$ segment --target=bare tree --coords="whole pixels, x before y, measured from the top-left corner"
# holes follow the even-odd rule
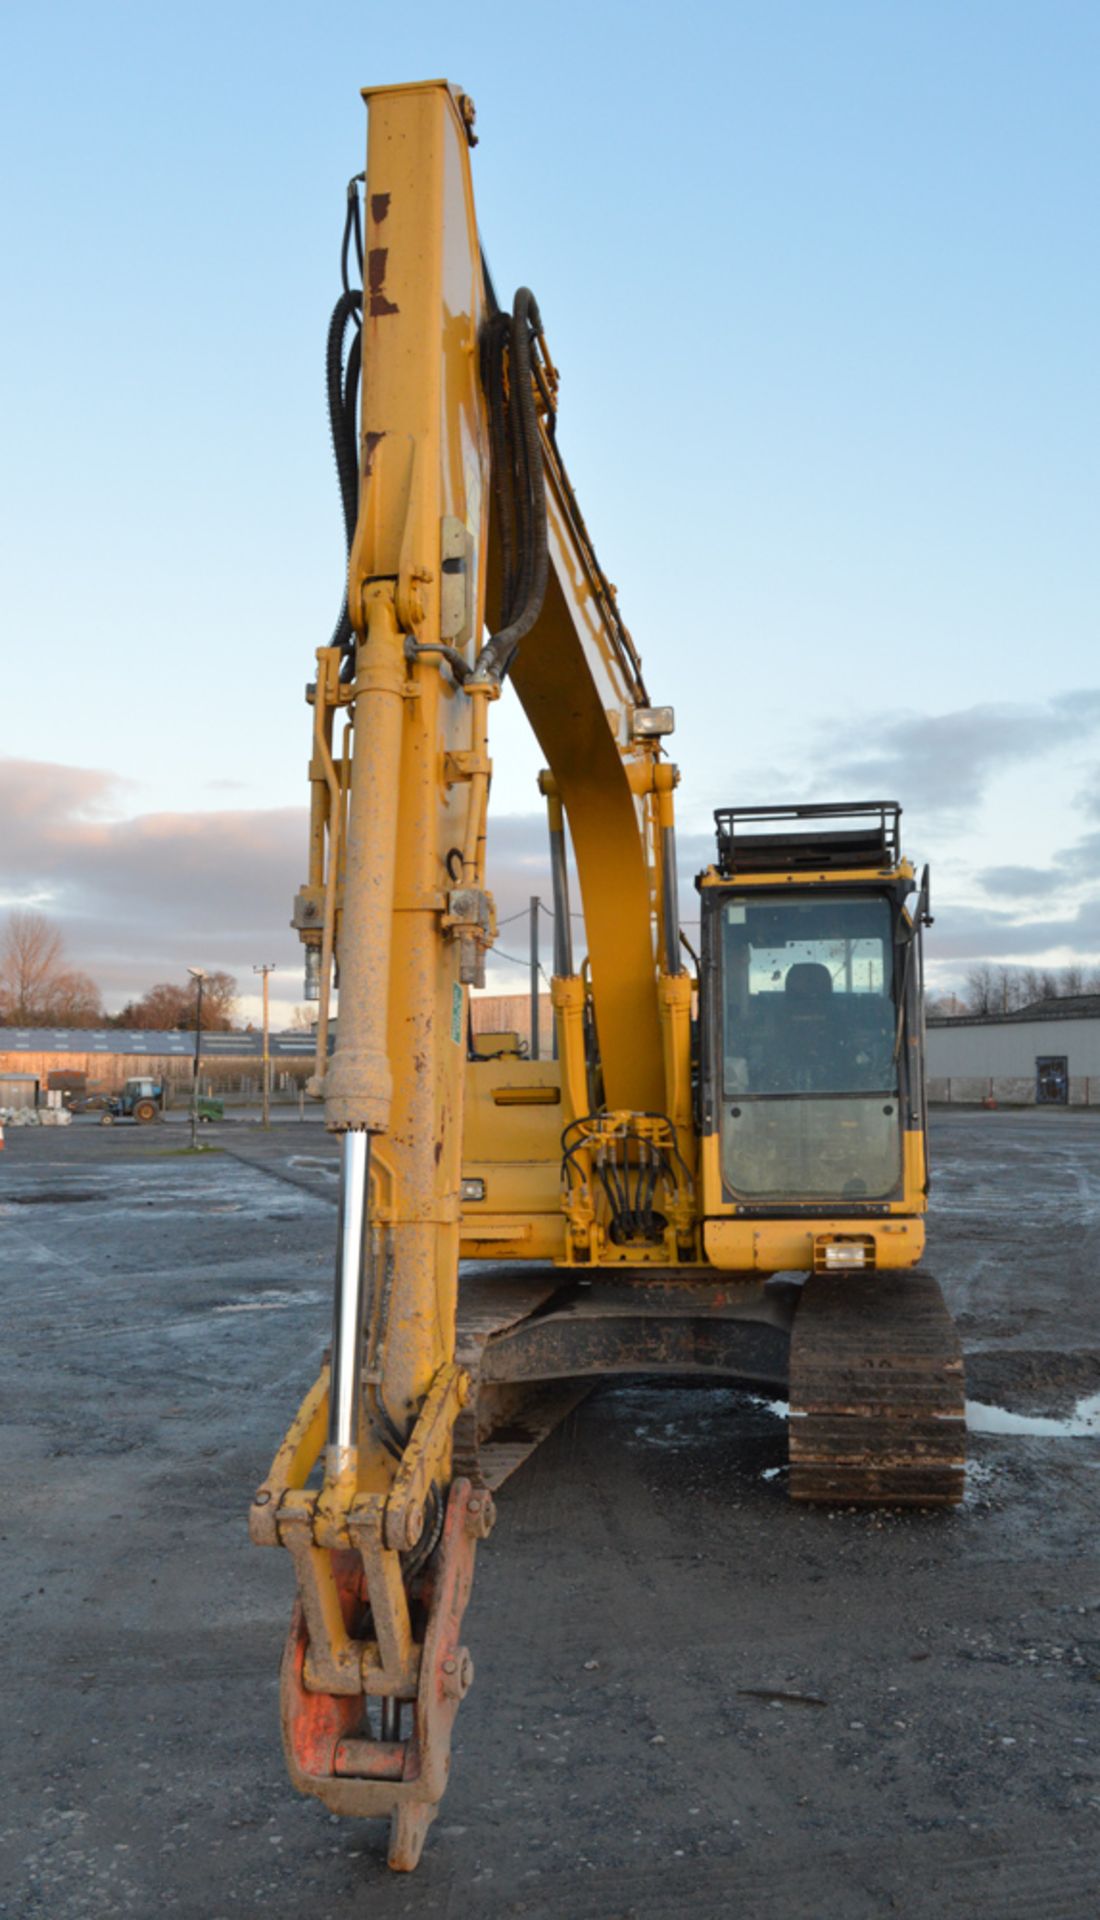
[[[197,995],[194,982],[190,980],[183,984],[164,982],[154,985],[139,1000],[128,1002],[113,1023],[122,1028],[169,1031],[194,1029],[197,1006]],[[202,1026],[204,1031],[231,1031],[236,1004],[236,979],[227,972],[216,970],[206,974],[203,985]]]
[[[295,1005],[285,1031],[308,1033],[313,1031],[316,1024],[317,1017],[313,1007],[307,1004]]]
[[[228,1031],[232,1029],[236,1015],[237,997],[237,980],[225,970],[213,970],[206,975],[203,994],[203,1029]]]
[[[1071,963],[1059,969],[1028,967],[992,966],[988,961],[974,964],[967,977],[966,998],[968,1010],[973,1013],[990,1014],[1014,1012],[1048,1000],[1100,992],[1100,969],[1087,970],[1081,963]]]
[[[60,935],[39,912],[16,908],[10,912],[0,947],[0,988],[5,1019],[15,1025],[33,1025],[49,983],[63,967],[63,943]]]
[[[47,1002],[45,1024],[73,1028],[88,1028],[104,1024],[105,1016],[100,991],[93,980],[83,971],[67,969],[57,977]]]
[[[1000,1011],[1000,983],[992,966],[987,961],[972,967],[968,973],[966,983],[966,999],[969,1012],[979,1015],[987,1015]]]
[[[125,1004],[112,1023],[122,1029],[174,1031],[182,1024],[192,1005],[194,994],[187,987],[166,981],[153,986],[142,996]]]
[[[932,992],[925,995],[925,1009],[929,1018],[938,1019],[958,1018],[969,1010],[953,989],[940,993]]]
[[[104,1018],[99,990],[88,975],[66,966],[63,936],[41,912],[17,907],[10,912],[0,943],[0,1018],[5,1024],[20,1026],[51,1025],[82,1026],[95,1025]]]
[[[1043,997],[1042,973],[1032,965],[1024,969],[1021,977],[1022,983],[1023,1005],[1032,1005]]]
[[[1006,1014],[1015,1011],[1025,1003],[1022,975],[1018,969],[1002,965],[997,971],[997,997],[998,1003],[995,1010]]]

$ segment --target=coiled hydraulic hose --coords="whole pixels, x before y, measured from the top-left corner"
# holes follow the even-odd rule
[[[494,490],[500,531],[502,575],[502,625],[481,650],[472,676],[475,681],[501,682],[521,641],[534,625],[544,602],[548,572],[546,501],[542,451],[534,389],[531,344],[532,335],[542,331],[538,305],[530,289],[520,287],[515,296],[511,318],[498,313],[487,322],[482,341],[482,377],[489,405]]]
[[[326,357],[326,375],[329,421],[344,519],[347,551],[350,557],[358,510],[358,454],[356,424],[356,398],[361,357],[361,332],[358,326],[344,367],[344,344],[349,319],[358,318],[362,304],[362,292],[349,291],[339,296],[329,324]],[[349,617],[346,585],[338,619],[330,644],[346,651],[352,645],[352,629]]]
[[[353,245],[361,281],[363,265],[363,246],[359,186],[364,177],[361,173],[348,181],[347,208],[341,251],[342,292],[331,315],[326,344],[326,391],[329,422],[343,511],[347,552],[350,557],[358,513],[359,471],[357,412],[362,350],[362,288],[350,285],[349,258]],[[340,612],[330,644],[339,647],[345,655],[340,677],[346,678],[352,664],[354,637],[348,611],[346,585]],[[354,324],[354,337],[345,363],[344,353],[348,324]]]

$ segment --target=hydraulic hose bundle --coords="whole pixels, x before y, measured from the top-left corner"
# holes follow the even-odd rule
[[[523,287],[516,292],[511,316],[496,311],[485,325],[482,337],[482,377],[489,408],[494,494],[500,531],[502,566],[502,625],[481,650],[474,671],[479,678],[498,683],[505,677],[518,645],[539,617],[545,595],[548,567],[545,483],[534,383],[545,389],[540,370],[533,363],[532,340],[541,333],[541,319],[534,295]],[[357,522],[359,498],[358,397],[362,358],[362,285],[353,288],[349,274],[352,251],[362,282],[364,251],[359,189],[363,174],[349,180],[341,257],[342,291],[331,314],[326,345],[326,399],[349,557]],[[342,678],[350,674],[354,640],[345,591],[331,643],[345,655]],[[350,347],[345,354],[349,325],[354,329]]]
[[[360,174],[348,181],[347,210],[341,253],[342,292],[331,315],[326,344],[326,391],[329,422],[343,511],[347,552],[350,557],[358,513],[359,473],[357,414],[362,352],[362,287],[350,286],[349,255],[353,244],[361,282],[363,271],[363,238],[358,186],[365,176]],[[341,677],[347,677],[353,652],[353,632],[349,618],[346,588],[330,645],[340,647],[345,656]],[[355,327],[352,342],[345,361],[345,344],[349,323]]]
[[[529,289],[520,288],[515,295],[511,317],[498,311],[486,322],[482,336],[482,380],[488,403],[492,456],[492,480],[500,542],[502,587],[501,626],[481,650],[474,671],[475,679],[499,683],[506,674],[520,642],[536,623],[545,597],[548,568],[546,487],[533,376],[532,337],[542,332],[538,304]]]

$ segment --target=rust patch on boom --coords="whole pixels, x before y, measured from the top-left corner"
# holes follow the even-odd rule
[[[384,291],[384,287],[388,254],[388,248],[371,248],[368,254],[368,263],[369,312],[372,317],[396,314],[399,310],[398,306],[389,300]]]

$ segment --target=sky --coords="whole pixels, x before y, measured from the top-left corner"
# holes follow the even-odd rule
[[[237,2],[36,4],[0,24],[3,309],[0,616],[7,696],[0,708],[0,904],[31,902],[63,926],[71,960],[102,982],[109,1007],[192,964],[230,968],[253,1014],[251,966],[273,960],[276,1019],[302,997],[290,901],[305,872],[306,681],[341,599],[342,531],[323,403],[323,338],[335,293],[346,180],[364,164],[363,85],[446,75],[478,103],[474,182],[484,242],[498,289],[534,286],[562,381],[559,437],[594,540],[643,658],[652,699],[676,706],[685,919],[717,804],[896,797],[909,851],[934,872],[933,984],[954,985],[974,962],[1100,960],[1099,275],[1100,7],[1057,0],[746,0],[516,9]],[[496,709],[490,875],[504,919],[548,887],[536,779],[540,759],[511,696]],[[491,984],[522,989],[524,972],[499,958]],[[499,943],[525,954],[521,921]]]

